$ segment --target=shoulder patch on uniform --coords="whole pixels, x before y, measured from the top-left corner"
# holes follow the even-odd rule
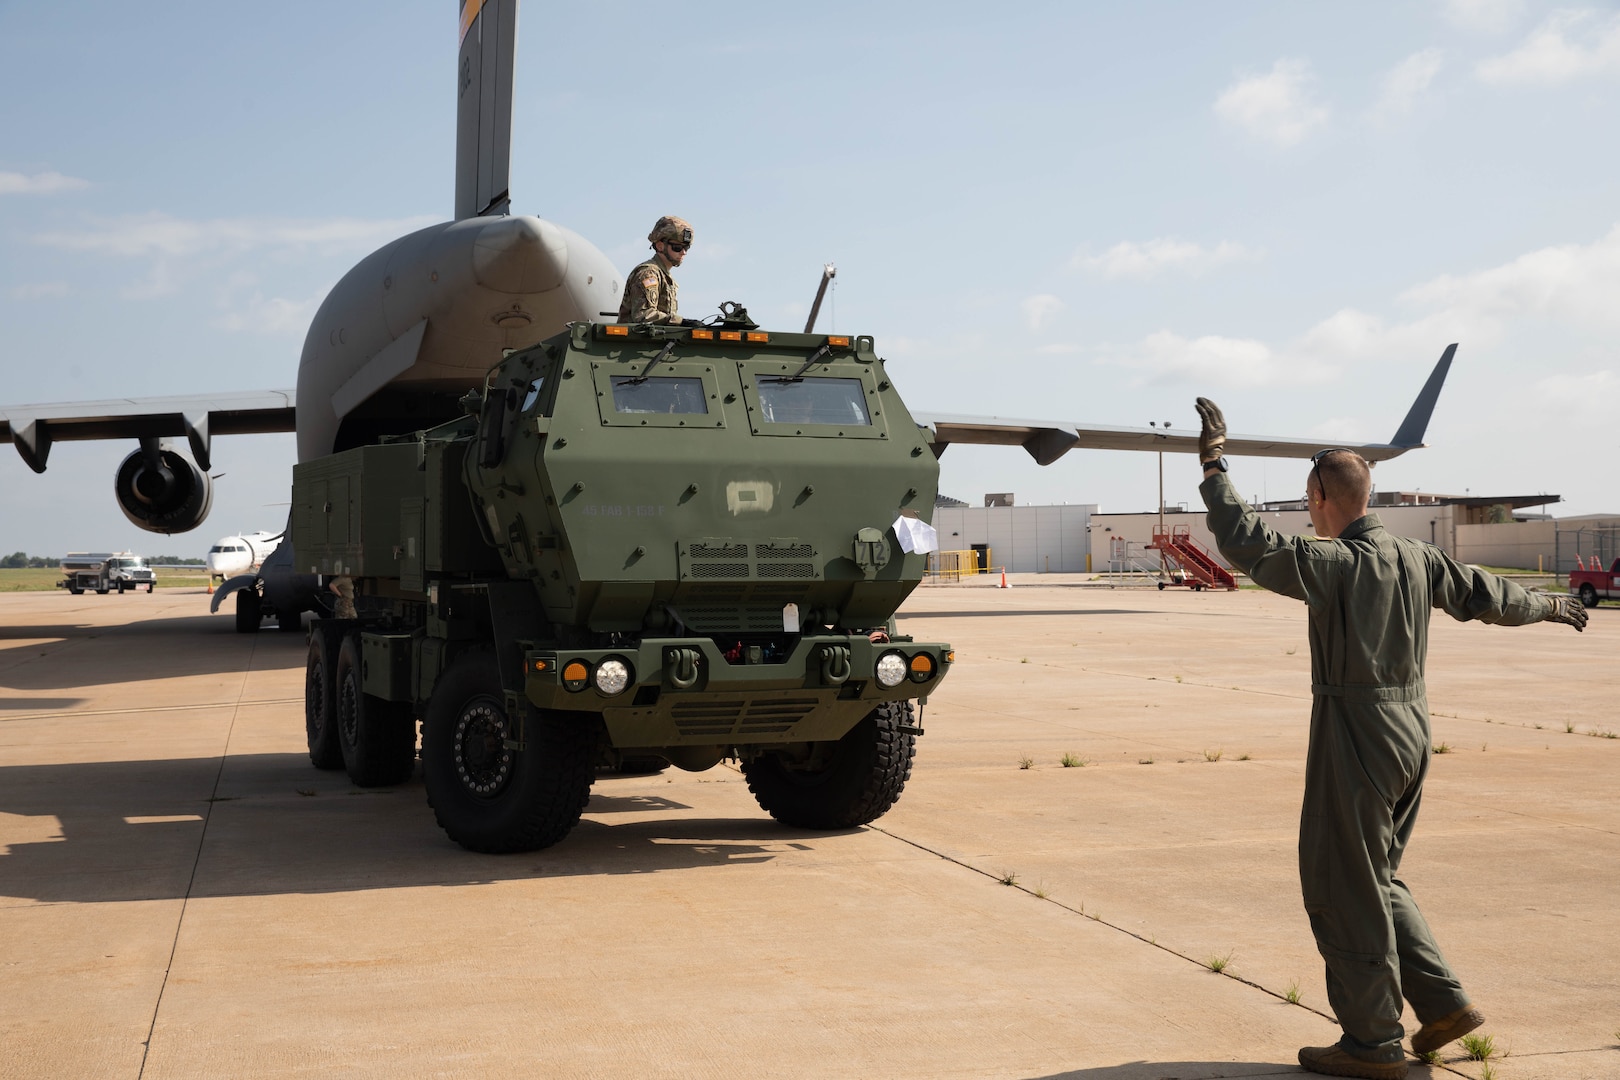
[[[642,275],[639,282],[643,288],[654,288],[658,285],[659,281],[658,275],[652,271],[648,271]]]

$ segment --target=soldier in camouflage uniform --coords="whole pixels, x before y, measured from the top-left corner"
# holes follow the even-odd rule
[[[692,227],[680,217],[666,216],[660,218],[647,237],[655,253],[653,257],[634,268],[627,278],[624,292],[617,318],[619,322],[683,324],[678,314],[678,289],[670,271],[681,264],[692,241]]]
[[[1366,461],[1352,451],[1338,448],[1316,455],[1306,488],[1315,537],[1280,536],[1245,504],[1226,475],[1224,418],[1214,403],[1198,398],[1207,522],[1223,555],[1258,585],[1307,603],[1313,701],[1299,844],[1299,865],[1304,903],[1326,971],[1328,1000],[1345,1034],[1335,1046],[1301,1048],[1300,1065],[1330,1075],[1398,1080],[1408,1072],[1401,1045],[1403,995],[1422,1026],[1410,1042],[1418,1055],[1437,1049],[1485,1022],[1447,965],[1407,887],[1398,877],[1402,854],[1412,832],[1433,747],[1423,678],[1430,612],[1435,607],[1458,619],[1517,626],[1547,620],[1584,628],[1587,612],[1573,596],[1531,594],[1512,582],[1458,563],[1430,544],[1391,535],[1367,509],[1372,482]]]

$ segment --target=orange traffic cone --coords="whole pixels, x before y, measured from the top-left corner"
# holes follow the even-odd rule
[[[1009,587],[1007,581],[1005,569],[1003,568],[999,587],[1005,589]]]
[[[209,578],[207,587],[206,592],[211,595],[215,592],[214,585],[212,579],[213,578]]]

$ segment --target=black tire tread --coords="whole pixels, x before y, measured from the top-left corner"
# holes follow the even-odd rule
[[[530,708],[525,719],[525,748],[517,770],[501,798],[484,802],[469,794],[451,774],[453,726],[463,704],[479,693],[500,694],[499,672],[493,657],[474,653],[458,660],[436,685],[423,727],[423,755],[428,801],[437,823],[451,839],[468,850],[493,855],[539,850],[561,842],[578,822],[589,797],[601,740],[594,726],[581,722],[586,718]]]
[[[763,810],[785,825],[810,829],[841,829],[865,825],[883,815],[897,802],[910,776],[917,738],[911,730],[913,713],[910,701],[883,702],[841,739],[838,757],[823,773],[806,780],[785,767],[779,758],[766,754],[742,766],[749,789]]]
[[[336,653],[329,646],[327,632],[318,627],[311,630],[306,663],[305,686],[305,708],[306,740],[311,761],[316,769],[335,770],[345,767],[336,727],[334,666]],[[318,661],[320,665],[319,673],[315,668]]]
[[[395,786],[409,780],[414,770],[416,751],[416,736],[412,703],[386,701],[364,693],[360,681],[360,645],[358,633],[348,633],[342,639],[334,674],[336,732],[344,767],[354,785],[364,788]],[[356,735],[352,743],[344,729],[344,680],[350,676],[355,680],[354,707],[360,711],[356,721]]]

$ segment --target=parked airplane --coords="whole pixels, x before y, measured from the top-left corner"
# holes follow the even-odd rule
[[[580,235],[539,217],[509,214],[509,161],[517,0],[460,0],[455,219],[400,237],[363,259],[332,288],[308,329],[294,390],[0,407],[0,442],[11,442],[30,469],[44,473],[53,443],[72,440],[133,439],[138,445],[114,472],[114,498],[129,521],[150,532],[173,533],[193,529],[205,519],[212,503],[211,444],[214,435],[295,431],[300,461],[460,416],[460,398],[507,350],[526,347],[583,320],[617,309],[623,279],[605,255]],[[1074,448],[1188,451],[1196,448],[1196,432],[1051,421],[920,414],[915,417],[936,454],[952,443],[1019,445],[1044,466]],[[1350,444],[1371,461],[1384,460],[1422,445],[1423,434],[1456,345],[1448,348],[1392,441]],[[325,600],[312,576],[299,574],[276,603],[268,572],[246,581],[284,621]],[[1225,444],[1232,454],[1304,458],[1331,445],[1315,439],[1233,436]],[[242,580],[239,576],[215,597],[216,606]],[[189,459],[170,440],[185,440]]]
[[[224,537],[211,546],[205,560],[211,578],[222,580],[232,575],[258,569],[269,555],[278,545],[285,534],[258,531],[249,533]]]

